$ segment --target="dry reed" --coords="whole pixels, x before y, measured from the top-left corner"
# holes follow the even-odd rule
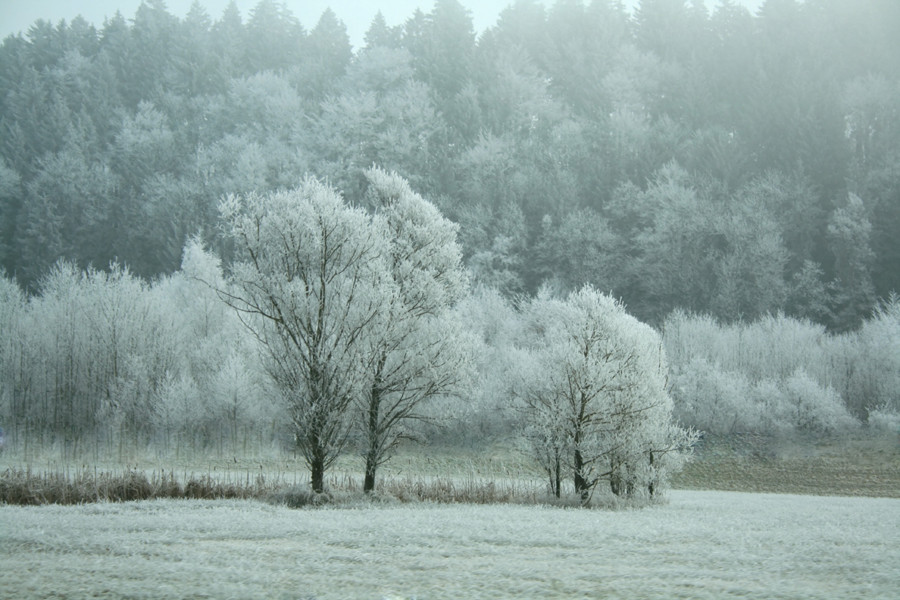
[[[99,471],[84,469],[73,474],[58,471],[37,472],[27,469],[8,469],[0,475],[0,503],[23,505],[61,504],[66,505],[99,502],[121,502],[154,499],[173,498],[202,499],[246,499],[263,497],[273,490],[275,484],[268,483],[263,475],[240,481],[221,481],[209,475],[185,476],[183,484],[173,471],[154,471],[149,474],[136,469],[129,469],[122,472]]]
[[[0,474],[0,503],[15,505],[80,504],[95,502],[120,502],[166,498],[201,499],[256,499],[292,507],[316,506],[325,504],[350,505],[361,503],[395,503],[428,502],[446,504],[537,504],[560,503],[547,495],[545,487],[533,482],[506,479],[498,481],[474,477],[454,478],[432,477],[387,477],[380,481],[375,493],[367,494],[363,492],[359,481],[348,475],[337,475],[329,478],[327,491],[323,494],[314,494],[307,483],[289,483],[281,476],[220,474],[186,475],[178,476],[172,471],[153,471],[149,473],[135,469],[117,472],[83,469],[73,474],[67,471],[36,472],[30,469],[11,469]]]

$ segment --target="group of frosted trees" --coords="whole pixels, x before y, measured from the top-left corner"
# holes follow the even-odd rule
[[[690,435],[672,424],[672,401],[666,389],[667,368],[659,334],[628,315],[621,304],[587,286],[562,300],[546,292],[508,312],[501,328],[516,332],[508,349],[491,338],[473,306],[505,301],[486,289],[472,295],[457,240],[457,228],[396,174],[373,168],[365,172],[365,205],[353,206],[331,187],[309,177],[296,188],[275,193],[228,196],[221,204],[222,221],[236,257],[223,272],[219,259],[194,238],[184,249],[181,271],[148,284],[116,264],[107,272],[60,263],[42,278],[39,293],[28,297],[10,280],[2,280],[1,413],[16,446],[56,444],[71,456],[157,449],[163,452],[202,449],[240,455],[287,435],[310,469],[313,490],[323,491],[327,469],[352,446],[364,461],[364,490],[374,490],[377,469],[403,440],[421,435],[421,421],[446,421],[471,398],[497,393],[532,455],[548,473],[552,492],[560,496],[563,479],[572,479],[577,495],[586,502],[599,482],[606,480],[617,495],[653,494],[662,489],[667,473],[690,444]]]
[[[804,433],[815,435],[852,431],[864,424],[872,431],[898,432],[900,425],[900,302],[894,296],[875,310],[858,331],[837,335],[828,333],[821,325],[780,315],[771,315],[751,323],[722,324],[707,316],[689,315],[678,310],[665,320],[663,337],[671,364],[671,388],[676,404],[676,416],[680,421],[711,433],[724,434],[747,432],[781,435]]]
[[[665,482],[666,475],[693,443],[693,434],[674,425],[672,418],[673,405],[666,386],[668,370],[660,336],[650,327],[629,316],[619,302],[587,286],[562,300],[540,294],[525,305],[522,316],[523,344],[518,348],[513,380],[514,395],[520,398],[525,416],[525,434],[532,451],[549,476],[551,490],[559,497],[563,477],[571,472],[575,491],[585,502],[600,480],[608,481],[615,495],[654,494]]]
[[[222,276],[218,264],[195,239],[185,248],[182,270],[149,284],[115,263],[107,272],[91,268],[83,271],[66,262],[57,263],[41,280],[39,292],[28,297],[9,278],[0,280],[0,417],[11,441],[29,456],[55,445],[66,456],[93,456],[115,454],[125,458],[148,444],[175,454],[201,447],[221,454],[242,454],[271,436],[271,425],[277,410],[260,391],[261,384],[251,347],[238,335],[239,323],[203,281],[217,282]]]
[[[264,367],[289,414],[295,441],[309,467],[314,491],[323,491],[325,473],[356,430],[365,462],[364,490],[374,490],[376,470],[407,432],[407,423],[427,416],[420,408],[426,399],[462,392],[478,340],[463,328],[458,307],[469,286],[456,239],[456,227],[398,177],[375,168],[366,171],[369,212],[349,205],[334,189],[310,179],[293,191],[228,199],[221,207],[239,258],[231,270],[231,287],[220,292],[261,345]],[[667,371],[659,335],[634,319],[614,300],[587,287],[563,301],[539,296],[520,315],[523,327],[514,371],[500,371],[494,367],[484,376],[503,379],[523,416],[521,426],[533,454],[550,475],[551,490],[559,497],[563,477],[572,476],[575,493],[586,503],[599,481],[609,481],[614,494],[651,494],[662,488],[669,469],[691,442],[691,435],[672,424],[672,403],[665,386]]]
[[[656,489],[683,436],[664,427],[671,410],[682,424],[716,432],[830,432],[865,424],[898,427],[898,302],[871,310],[898,285],[897,59],[898,4],[888,1],[767,0],[755,16],[730,1],[708,13],[699,2],[643,0],[631,16],[615,1],[510,2],[493,28],[476,37],[470,16],[458,0],[441,0],[393,28],[378,15],[355,53],[340,20],[329,10],[309,32],[278,2],[260,0],[244,20],[233,3],[215,20],[197,3],[179,20],[158,0],[147,0],[129,21],[117,14],[98,29],[80,19],[56,25],[40,20],[23,36],[8,36],[0,48],[0,263],[14,280],[0,281],[0,377],[3,424],[13,441],[58,442],[67,452],[128,450],[137,445],[234,452],[290,435],[318,478],[341,451],[354,445],[365,459],[366,488],[399,440],[420,436],[431,419],[467,436],[520,428],[557,490],[570,477],[580,494],[602,479],[621,492]],[[399,172],[459,225],[459,247],[449,241],[453,227],[391,174],[361,170],[374,162]],[[627,300],[629,312],[661,328],[670,366],[665,368],[658,339],[595,288]],[[313,173],[339,187],[347,201],[313,179],[288,193],[304,173]],[[557,293],[510,303],[548,283]],[[313,270],[298,270],[318,248],[325,259]],[[609,374],[603,385],[582,376],[585,369]],[[281,235],[281,258],[264,243]],[[296,228],[271,220],[277,207]],[[667,383],[670,396],[640,387]],[[461,263],[476,285],[467,293]],[[620,370],[643,369],[639,382]],[[335,401],[328,413],[317,398]]]
[[[231,287],[221,292],[225,302],[235,309],[262,349],[264,368],[284,402],[292,424],[295,441],[310,469],[313,490],[323,491],[325,471],[341,453],[355,427],[361,441],[365,463],[364,491],[374,489],[376,470],[406,433],[406,423],[420,418],[419,405],[430,397],[455,392],[465,376],[467,362],[466,339],[450,310],[466,290],[467,280],[456,241],[456,227],[397,176],[374,168],[366,172],[372,212],[350,206],[334,189],[309,178],[293,191],[229,198],[221,207],[239,258],[232,268]]]
[[[723,324],[707,316],[671,313],[660,333],[629,315],[622,303],[588,285],[565,295],[545,285],[537,295],[511,302],[494,288],[470,287],[457,239],[457,227],[397,175],[374,167],[362,173],[363,203],[351,204],[330,186],[308,177],[292,190],[226,197],[219,208],[233,259],[226,266],[195,237],[184,247],[181,270],[148,283],[116,263],[104,271],[60,262],[41,278],[37,293],[27,295],[11,279],[0,279],[0,414],[12,444],[28,453],[53,444],[69,456],[132,455],[150,448],[169,454],[196,451],[238,456],[281,445],[295,448],[309,466],[314,489],[323,490],[326,470],[343,454],[353,449],[364,462],[364,489],[374,490],[377,470],[404,440],[431,437],[481,443],[514,433],[547,475],[552,494],[569,489],[586,501],[602,481],[616,494],[650,496],[662,490],[695,438],[689,427],[713,433],[822,434],[869,428],[895,430],[899,426],[900,314],[896,298],[883,304],[858,331],[836,335],[815,324],[776,314],[751,323]]]

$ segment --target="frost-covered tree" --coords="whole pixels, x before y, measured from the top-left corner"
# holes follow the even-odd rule
[[[889,372],[888,364],[875,362],[891,355],[883,338],[877,338],[878,352],[866,357],[864,340],[876,327],[866,329],[866,334],[829,335],[823,326],[781,315],[768,316],[751,323],[720,324],[709,316],[692,316],[676,311],[665,321],[664,336],[667,352],[671,360],[672,393],[675,403],[675,414],[681,423],[715,434],[725,435],[747,432],[784,435],[797,431],[824,433],[853,430],[858,424],[848,411],[848,407],[862,417],[865,404],[856,402],[857,398],[873,399],[872,388],[865,386],[869,365],[875,365],[873,372]]]
[[[344,449],[350,430],[349,407],[369,382],[365,341],[376,326],[395,291],[388,261],[389,251],[384,234],[363,210],[349,207],[335,190],[313,179],[307,179],[296,189],[263,195],[229,196],[220,207],[239,258],[231,267],[230,279],[232,286],[221,295],[239,314],[262,348],[266,371],[287,405],[297,446],[310,468],[314,492],[324,491],[324,473]]]
[[[226,287],[220,258],[204,248],[201,238],[194,236],[184,247],[180,271],[157,282],[150,291],[151,301],[168,315],[171,329],[170,342],[176,349],[179,363],[167,373],[165,380],[155,394],[154,411],[157,439],[165,441],[165,447],[178,453],[187,445],[192,449],[205,448],[237,454],[239,444],[246,450],[250,439],[259,440],[263,431],[273,431],[269,426],[279,419],[257,360],[258,350],[252,336],[247,336],[235,312],[219,299],[216,291]]]
[[[837,291],[835,295],[834,324],[836,329],[851,329],[859,325],[862,316],[874,307],[874,290],[871,278],[871,265],[874,258],[870,242],[872,228],[863,200],[851,192],[847,199],[846,205],[835,210],[828,224],[827,234],[834,259],[834,267]]]
[[[454,309],[470,343],[471,374],[463,396],[445,396],[427,406],[428,415],[444,426],[432,433],[452,444],[476,447],[512,433],[517,423],[510,381],[515,377],[526,355],[517,345],[523,323],[512,303],[495,288],[475,285],[470,294],[459,302]]]
[[[878,306],[870,319],[864,322],[856,337],[858,350],[850,383],[851,391],[847,399],[848,408],[859,416],[866,414],[868,423],[872,425],[873,412],[883,416],[893,414],[895,420],[900,419],[900,297],[892,295],[887,301]]]
[[[464,379],[469,359],[466,340],[457,315],[450,310],[466,293],[468,283],[457,241],[457,226],[443,217],[436,207],[411,190],[407,182],[397,174],[373,168],[365,172],[369,183],[367,197],[376,210],[376,218],[385,224],[389,239],[388,262],[394,285],[393,294],[386,299],[378,326],[366,340],[371,381],[360,402],[365,462],[364,491],[374,490],[377,467],[390,457],[391,451],[407,434],[406,423],[421,417],[420,406],[427,399],[454,391]]]
[[[19,427],[23,424],[13,417],[23,411],[30,385],[28,381],[29,373],[26,367],[25,340],[27,300],[24,293],[14,281],[6,277],[5,273],[0,272],[0,418],[8,426],[13,425],[18,427],[7,430],[13,443],[18,443]]]
[[[561,468],[572,474],[576,494],[586,503],[595,487],[602,480],[608,480],[614,494],[626,496],[646,492],[652,494],[659,492],[671,465],[665,460],[691,444],[691,435],[675,426],[671,420],[672,402],[666,390],[667,367],[660,337],[653,329],[628,315],[621,303],[587,285],[563,301],[542,293],[526,307],[525,314],[531,333],[528,347],[533,357],[527,373],[523,373],[518,392],[525,404],[529,430],[539,459],[548,467],[558,491]]]

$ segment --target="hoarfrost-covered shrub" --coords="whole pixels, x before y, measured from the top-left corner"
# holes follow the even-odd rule
[[[829,376],[829,337],[823,326],[804,320],[800,320],[782,315],[768,315],[750,323],[739,322],[724,325],[708,315],[693,315],[675,310],[666,320],[664,326],[664,341],[671,364],[676,367],[686,365],[698,357],[714,363],[723,371],[740,373],[752,382],[767,378],[782,380],[801,368],[818,380],[823,381]]]
[[[675,400],[675,417],[680,422],[707,432],[718,434],[727,434],[757,429],[759,418],[755,406],[749,402],[751,386],[745,377],[739,373],[723,371],[704,358],[695,358],[685,367],[678,370],[674,378],[673,393]]]
[[[889,300],[876,309],[871,318],[864,323],[857,334],[856,355],[849,383],[848,404],[851,410],[860,417],[873,414],[869,407],[874,407],[878,413],[891,412],[900,413],[900,297],[892,296]]]
[[[833,433],[854,428],[858,423],[848,412],[836,391],[830,387],[821,385],[800,368],[783,380],[766,378],[752,383],[742,373],[726,371],[704,359],[695,359],[689,364],[675,372],[673,391],[676,418],[683,424],[711,433],[723,435],[748,432],[786,434],[792,431],[804,431],[818,433]]]
[[[889,388],[894,372],[900,373],[900,358],[894,363],[893,339],[890,326],[894,321],[893,304],[888,304],[857,334],[830,336],[821,325],[780,315],[768,315],[752,323],[720,324],[710,317],[675,311],[666,319],[664,336],[667,352],[672,361],[672,387],[676,416],[683,424],[716,434],[746,432],[785,434],[795,431],[829,433],[857,427],[862,398],[875,398],[883,404]],[[852,415],[848,407],[855,407]]]
[[[833,388],[821,386],[802,370],[797,370],[784,381],[784,391],[786,415],[797,430],[821,433],[830,433],[851,429],[856,423],[843,404],[839,396]]]
[[[867,422],[870,430],[876,432],[900,434],[900,411],[885,405],[869,410]]]
[[[787,434],[794,430],[793,422],[785,415],[785,396],[784,391],[777,380],[771,379],[764,379],[753,384],[751,391],[751,397],[759,413],[758,431],[779,434]]]

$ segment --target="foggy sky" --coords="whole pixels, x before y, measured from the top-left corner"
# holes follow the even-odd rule
[[[69,21],[79,14],[97,27],[101,27],[105,18],[113,16],[118,9],[127,20],[132,18],[142,0],[0,0],[0,38],[20,32],[24,34],[37,19],[44,19],[56,23],[62,19]],[[284,4],[300,21],[307,30],[313,27],[324,10],[330,6],[337,16],[346,24],[352,45],[361,47],[364,34],[379,9],[390,26],[400,24],[412,15],[417,6],[427,13],[433,5],[432,0],[287,0]],[[515,0],[460,0],[471,11],[476,31],[480,32],[496,23],[497,17],[501,10]],[[229,0],[200,0],[214,21],[220,17]],[[170,13],[183,18],[193,0],[168,0],[166,4]],[[235,0],[245,20],[259,0]],[[764,0],[738,0],[754,12]],[[625,0],[626,6],[636,6],[639,0]],[[717,0],[706,0],[708,6],[712,7],[717,4]],[[551,6],[555,0],[543,0],[544,5]]]

